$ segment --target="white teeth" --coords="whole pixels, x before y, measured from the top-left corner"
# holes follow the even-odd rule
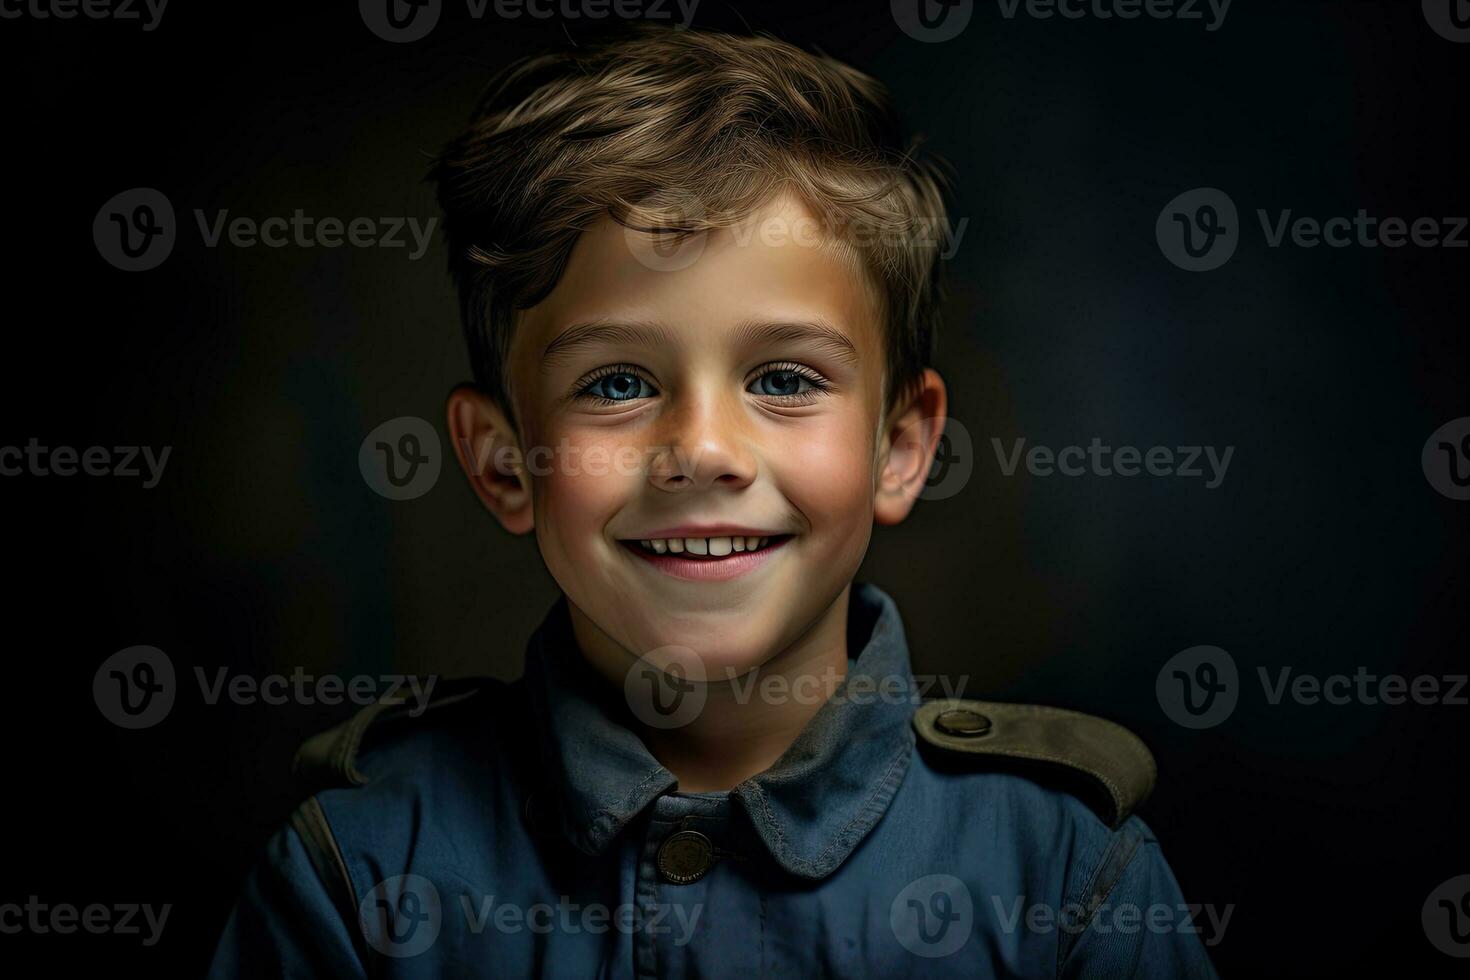
[[[646,551],[661,555],[667,553],[678,554],[686,552],[700,556],[725,557],[732,553],[751,552],[766,547],[771,540],[769,536],[723,536],[719,537],[697,538],[639,539],[638,544]]]

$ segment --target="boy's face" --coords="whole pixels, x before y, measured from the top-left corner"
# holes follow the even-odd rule
[[[865,553],[874,519],[896,522],[908,511],[939,433],[924,426],[902,439],[884,405],[884,339],[879,302],[856,261],[818,243],[808,211],[791,198],[778,198],[740,227],[707,232],[670,255],[652,251],[648,237],[606,219],[580,236],[554,292],[519,319],[507,367],[526,469],[480,493],[512,531],[533,525],[545,563],[568,598],[579,641],[607,657],[672,656],[712,679],[746,671],[789,647],[839,604]],[[454,398],[449,411],[457,449],[465,435],[485,450],[514,438],[493,406],[480,406],[486,426],[457,425]],[[912,430],[923,414],[908,413],[900,428]]]

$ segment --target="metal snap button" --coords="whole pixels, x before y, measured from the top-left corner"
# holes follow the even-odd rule
[[[713,862],[713,844],[704,834],[690,830],[681,830],[664,839],[657,852],[657,868],[666,881],[676,884],[688,884],[703,878]]]
[[[975,711],[968,709],[951,709],[938,715],[934,722],[935,729],[943,733],[958,737],[976,737],[988,733],[992,724],[989,718]]]

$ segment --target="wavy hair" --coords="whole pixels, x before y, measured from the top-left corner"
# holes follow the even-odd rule
[[[468,126],[437,158],[429,178],[437,183],[449,258],[476,383],[511,411],[504,372],[517,310],[535,305],[556,286],[578,234],[606,215],[630,228],[680,236],[739,223],[782,190],[791,191],[811,210],[828,236],[861,258],[882,301],[890,398],[918,376],[932,355],[941,295],[938,229],[945,230],[949,182],[941,162],[919,155],[919,141],[907,136],[884,85],[849,66],[768,36],[741,36],[644,25],[595,45],[522,58],[501,71],[478,102]]]

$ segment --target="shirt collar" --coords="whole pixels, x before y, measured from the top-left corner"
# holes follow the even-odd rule
[[[728,795],[741,804],[759,838],[781,867],[803,878],[823,878],[840,865],[886,811],[908,768],[914,740],[910,719],[917,703],[902,623],[893,600],[873,585],[855,585],[851,594],[848,628],[850,650],[862,643],[859,654],[849,661],[847,677],[774,766],[736,786]],[[658,797],[676,788],[676,778],[654,758],[629,724],[631,715],[621,697],[586,664],[576,647],[564,597],[558,601],[529,643],[525,680],[544,760],[549,791],[557,799],[561,830],[583,853],[601,854],[624,827]]]

